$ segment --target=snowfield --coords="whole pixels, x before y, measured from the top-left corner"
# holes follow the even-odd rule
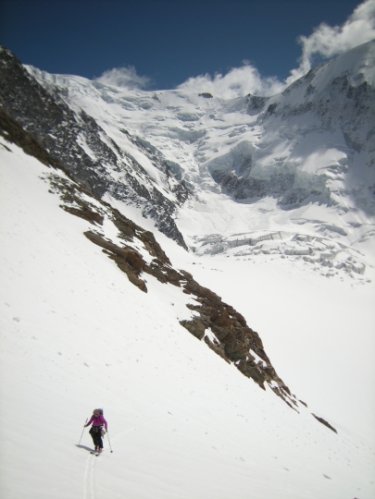
[[[46,167],[2,139],[0,147],[1,317],[0,495],[7,499],[228,499],[371,499],[375,496],[374,365],[374,270],[367,266],[367,280],[355,280],[346,273],[326,278],[307,265],[262,254],[255,260],[247,255],[198,255],[188,253],[158,233],[157,238],[176,267],[189,270],[200,283],[209,287],[243,314],[251,327],[258,331],[274,365],[291,390],[309,406],[298,414],[270,391],[263,391],[186,331],[178,321],[189,317],[186,305],[190,298],[177,288],[147,276],[148,294],[138,290],[103,252],[82,235],[90,224],[61,210],[59,197],[50,191]],[[104,455],[96,458],[87,451],[93,446],[88,431],[81,428],[95,407],[102,407],[109,424],[110,445],[106,439]],[[337,434],[315,420],[311,412],[328,420],[337,430]],[[131,218],[136,209],[121,206],[123,213]],[[113,227],[108,227],[109,236],[114,237]]]

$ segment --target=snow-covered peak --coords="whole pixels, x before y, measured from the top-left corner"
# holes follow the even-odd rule
[[[342,76],[346,75],[351,86],[355,87],[365,82],[375,87],[375,40],[371,41],[356,47],[336,57],[325,65],[314,71],[315,73],[312,83],[317,89],[322,90],[331,81]]]
[[[339,79],[345,79],[350,87],[355,88],[365,83],[373,87],[375,86],[375,40],[373,40],[350,50],[309,71],[306,75],[290,85],[279,96],[275,96],[270,100],[285,105],[295,105],[310,102],[329,92],[329,88],[333,83]]]

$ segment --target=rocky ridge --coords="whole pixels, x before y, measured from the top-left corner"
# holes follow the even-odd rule
[[[73,178],[99,198],[108,192],[117,199],[132,203],[142,208],[144,214],[153,217],[159,230],[185,247],[184,240],[174,221],[176,206],[188,196],[189,190],[183,181],[177,179],[167,197],[132,156],[119,148],[115,142],[109,138],[96,121],[83,110],[76,112],[67,106],[58,90],[44,87],[25,69],[17,58],[8,50],[0,49],[0,76],[2,83],[0,90],[0,103],[3,110],[32,136],[49,154],[54,160],[64,164],[65,168]],[[176,171],[159,153],[158,157],[154,154],[153,159],[158,161],[163,175],[173,180]]]

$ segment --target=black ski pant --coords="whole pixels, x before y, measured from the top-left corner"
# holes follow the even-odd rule
[[[91,434],[95,448],[99,447],[97,448],[103,449],[102,431],[102,427],[98,426],[92,426],[92,427],[89,432]]]

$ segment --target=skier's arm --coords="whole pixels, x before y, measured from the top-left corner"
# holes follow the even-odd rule
[[[92,423],[93,419],[93,415],[88,422],[83,426],[86,427],[88,426]]]

